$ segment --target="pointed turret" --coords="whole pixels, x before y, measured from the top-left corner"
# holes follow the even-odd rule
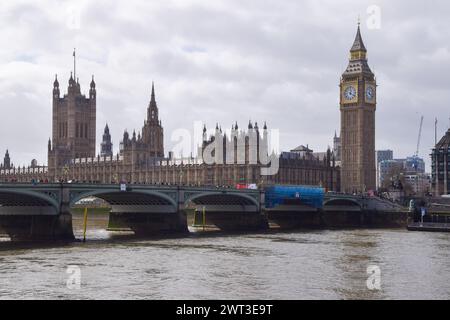
[[[101,145],[101,151],[100,155],[103,157],[110,157],[113,155],[112,148],[113,146],[109,128],[109,127],[107,123],[104,130],[103,139]]]
[[[147,111],[147,121],[144,123],[144,127],[142,129],[141,142],[147,145],[146,149],[148,153],[148,157],[164,157],[164,153],[163,130],[161,122],[159,118],[159,112],[156,100],[155,87],[154,83],[152,80],[151,92],[151,96]]]
[[[155,102],[156,104],[155,96],[154,83],[152,80],[152,87],[151,98],[151,102]]]
[[[147,118],[150,123],[155,124],[159,124],[158,113],[158,109],[155,96],[154,82],[152,82],[151,97],[151,98],[148,109],[148,113]]]
[[[4,159],[3,166],[5,169],[11,169],[11,164],[10,159],[9,152],[7,149],[5,155]]]
[[[342,76],[353,76],[359,74],[364,74],[373,77],[373,74],[368,64],[367,55],[367,50],[365,46],[361,35],[360,24],[358,23],[357,31],[355,39],[353,44],[350,50],[350,55],[349,64],[346,70]]]
[[[359,52],[357,51],[367,52],[367,50],[362,39],[360,28],[360,23],[358,23],[357,33],[352,47],[350,51],[353,52]]]
[[[91,89],[95,89],[96,84],[95,83],[94,79],[94,75],[92,75],[92,79],[90,85]]]
[[[95,99],[96,95],[96,84],[94,80],[94,75],[92,75],[92,79],[90,85],[90,89],[89,94],[91,99]]]
[[[53,85],[53,94],[54,98],[59,98],[60,95],[59,82],[57,78],[57,75],[55,75],[55,79]]]
[[[58,88],[59,88],[59,82],[57,78],[57,74],[55,74],[55,79],[53,85],[55,89]]]
[[[123,136],[123,140],[124,142],[129,140],[129,134],[127,130],[125,130]]]
[[[203,142],[206,142],[207,140],[207,131],[206,124],[204,124],[203,132],[202,134],[202,138]]]

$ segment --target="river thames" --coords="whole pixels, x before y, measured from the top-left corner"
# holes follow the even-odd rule
[[[411,232],[404,230],[358,230],[271,232],[256,234],[229,235],[223,234],[194,234],[183,238],[140,240],[124,235],[112,235],[101,226],[101,221],[92,220],[88,233],[89,242],[64,245],[46,245],[36,246],[12,244],[4,241],[0,243],[0,299],[290,299],[450,299],[450,234]],[[367,283],[369,276],[366,269],[373,265],[380,270],[380,290],[369,290]],[[80,269],[80,287],[67,285],[71,276],[67,272],[69,266]],[[81,238],[81,225],[76,220],[74,224],[76,236]]]

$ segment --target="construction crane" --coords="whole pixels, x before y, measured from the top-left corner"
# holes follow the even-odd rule
[[[417,158],[419,155],[420,144],[421,140],[422,132],[424,117],[422,114],[420,125],[418,138],[417,143],[417,147],[416,152],[414,156]]]
[[[422,115],[419,129],[419,133],[417,142],[417,146],[416,151],[413,157],[413,161],[412,165],[415,171],[417,171],[419,166],[419,152],[423,126],[424,116]]]

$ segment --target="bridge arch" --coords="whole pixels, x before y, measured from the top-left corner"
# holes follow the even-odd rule
[[[361,205],[357,200],[353,199],[349,199],[333,198],[335,199],[330,199],[324,202],[324,207],[331,206],[345,206],[356,207],[361,209]]]
[[[27,190],[10,190],[2,189],[0,192],[0,205],[7,206],[49,206],[59,209],[59,205],[58,201],[50,196],[43,193]]]
[[[93,190],[78,194],[70,200],[70,205],[72,206],[79,201],[85,198],[92,197],[97,197],[107,202],[113,206],[163,206],[167,207],[170,206],[173,213],[177,211],[177,201],[166,194],[152,190],[137,190],[129,191],[107,190]]]
[[[191,196],[184,201],[186,206],[191,202],[197,205],[209,205],[240,206],[254,206],[258,209],[260,205],[259,201],[251,196],[244,193],[221,192],[220,191],[216,192],[203,192],[195,194]]]

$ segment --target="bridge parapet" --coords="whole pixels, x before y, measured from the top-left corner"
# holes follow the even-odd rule
[[[339,203],[342,205],[356,205],[360,206],[362,210],[377,211],[401,211],[405,209],[401,206],[388,200],[382,199],[377,197],[373,197],[358,195],[332,194],[326,194],[324,201],[324,206],[329,205],[333,205]]]

